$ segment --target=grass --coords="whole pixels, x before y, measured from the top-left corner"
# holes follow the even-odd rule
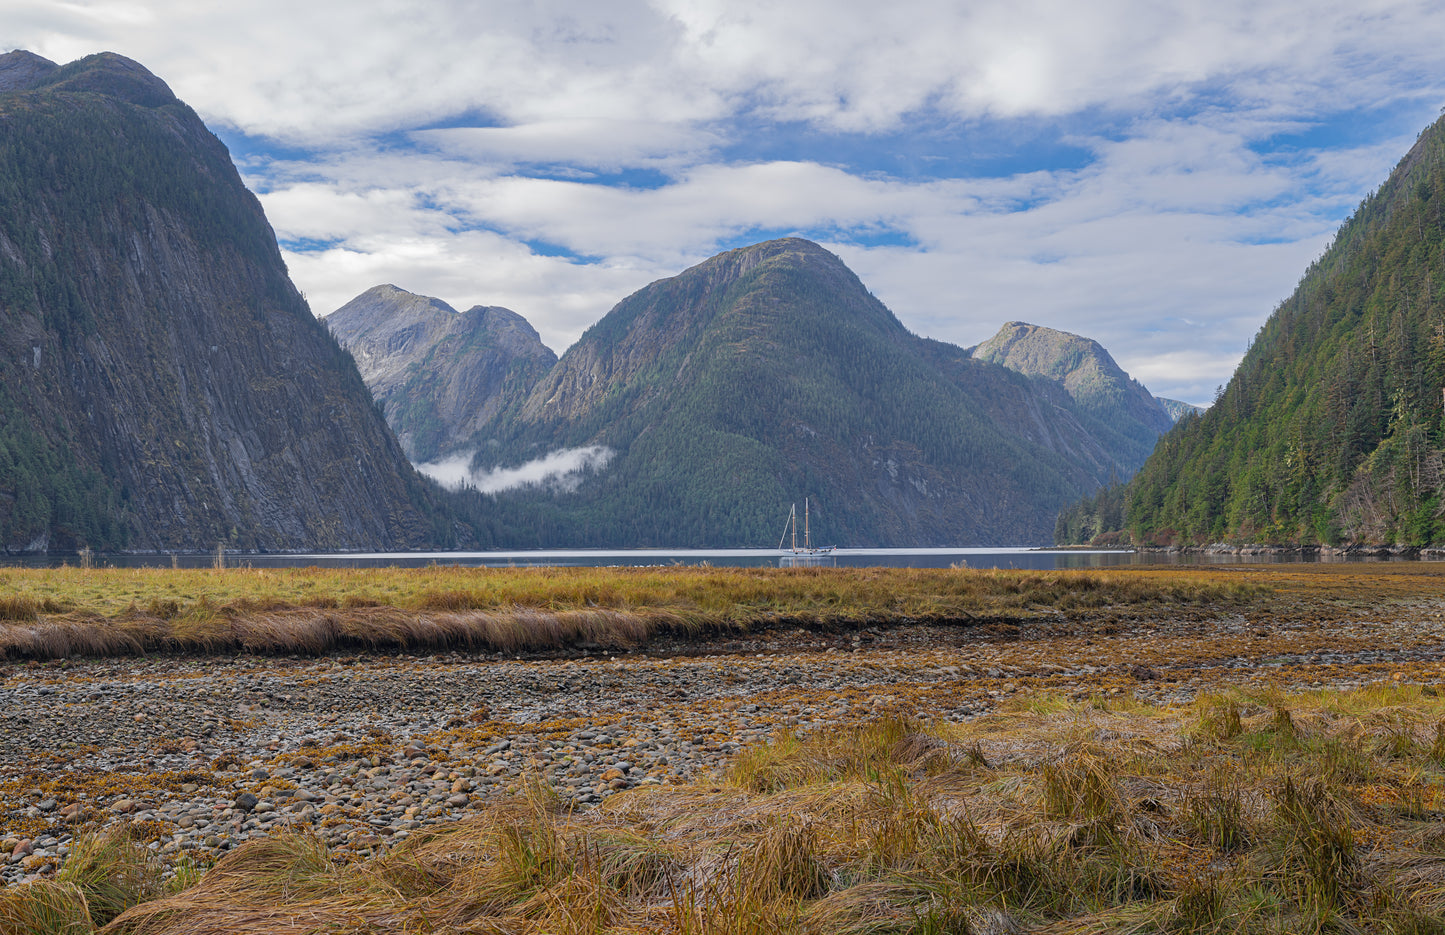
[[[565,811],[540,784],[440,832],[417,835],[368,862],[347,860],[311,836],[281,835],[243,845],[201,875],[183,873],[167,892],[145,849],[117,835],[83,843],[54,879],[0,890],[0,932],[151,935],[272,932],[595,933],[846,935],[1037,932],[1375,933],[1413,935],[1445,932],[1445,768],[1435,755],[1445,699],[1423,685],[1299,693],[1229,691],[1176,708],[1095,700],[1016,705],[959,725],[888,718],[803,736],[785,734],[736,758],[722,781],[634,790],[583,813]]]
[[[824,569],[664,568],[476,569],[435,567],[419,569],[0,569],[0,658],[52,658],[164,652],[322,653],[338,647],[461,649],[516,652],[573,646],[636,647],[660,636],[710,637],[780,626],[834,628],[893,623],[958,623],[997,619],[1027,620],[1063,611],[1117,608],[1232,606],[1260,598],[1270,588],[1235,576],[1140,569],[1097,571],[1011,572],[940,569]]]

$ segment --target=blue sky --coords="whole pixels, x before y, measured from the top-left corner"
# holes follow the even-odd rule
[[[1030,321],[1095,337],[1156,394],[1204,403],[1229,376],[1251,337],[1365,194],[1379,184],[1445,102],[1445,13],[1435,2],[1166,2],[1133,0],[968,2],[823,0],[541,0],[536,3],[240,0],[226,5],[160,0],[0,0],[0,50],[24,47],[61,63],[103,49],[132,56],[168,82],[225,141],[280,237],[293,277],[321,315],[381,281],[465,307],[502,304],[526,316],[559,353],[627,293],[725,249],[780,235],[805,235],[836,251],[914,332],[968,346],[987,338],[1006,320]]]

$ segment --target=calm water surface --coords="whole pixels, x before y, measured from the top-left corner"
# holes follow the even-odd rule
[[[1381,561],[1377,557],[1303,555],[1296,553],[1262,555],[1151,553],[1115,550],[1060,550],[1014,547],[977,548],[839,549],[829,555],[793,557],[772,549],[531,550],[524,551],[266,554],[232,552],[225,554],[227,566],[262,568],[301,567],[423,567],[431,564],[468,567],[651,566],[680,565],[749,566],[814,565],[833,567],[903,567],[926,568],[955,567],[1047,570],[1142,564],[1228,564],[1312,561]],[[171,554],[97,554],[93,560],[98,567],[170,567]],[[79,564],[75,555],[0,557],[0,565],[42,567]],[[216,554],[176,554],[175,563],[185,568],[212,567]]]

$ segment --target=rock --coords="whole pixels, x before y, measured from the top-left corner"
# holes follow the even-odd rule
[[[233,807],[247,812],[256,807],[260,800],[257,796],[249,792],[243,792],[234,799]]]
[[[450,807],[457,808],[466,806],[470,801],[470,797],[465,794],[455,794],[446,799],[446,804]]]

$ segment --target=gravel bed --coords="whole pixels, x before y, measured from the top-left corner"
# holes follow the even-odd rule
[[[980,716],[1016,693],[1127,694],[1159,703],[1186,703],[1200,691],[1273,679],[1287,689],[1356,685],[1380,679],[1438,682],[1445,657],[1445,624],[1430,618],[1290,627],[1275,621],[1264,639],[1257,622],[1231,617],[1098,623],[1055,621],[1015,627],[864,629],[841,635],[793,631],[666,656],[654,653],[522,659],[452,653],[421,656],[358,654],[318,657],[168,657],[0,663],[0,880],[8,884],[55,872],[77,834],[128,822],[172,865],[187,858],[204,865],[245,841],[285,828],[312,828],[340,855],[368,856],[429,827],[456,821],[493,799],[539,783],[576,809],[592,807],[613,795],[654,785],[714,779],[734,754],[783,730],[802,733],[883,713],[957,720]]]

